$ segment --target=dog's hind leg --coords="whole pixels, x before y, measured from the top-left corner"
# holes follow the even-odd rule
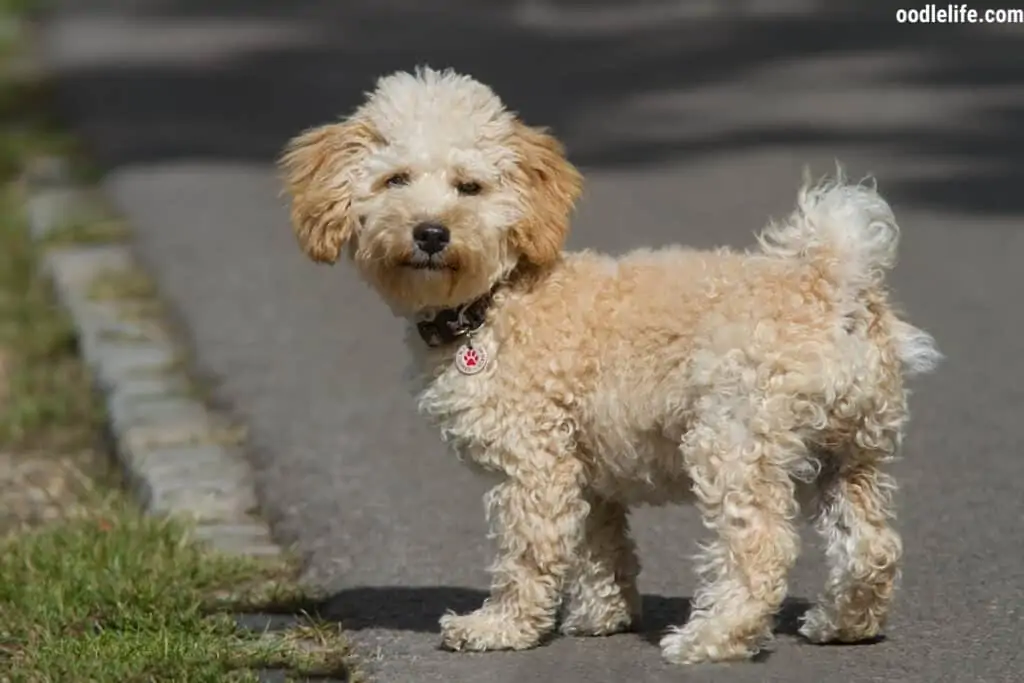
[[[792,522],[798,507],[791,473],[796,463],[806,458],[805,444],[793,433],[773,424],[773,416],[758,410],[773,403],[751,395],[744,399],[732,398],[730,405],[714,404],[732,392],[723,392],[722,396],[709,398],[695,423],[683,438],[682,450],[704,522],[718,537],[704,548],[698,569],[703,582],[694,596],[690,621],[662,638],[661,647],[665,659],[679,664],[744,659],[755,655],[771,635],[773,617],[781,605],[787,590],[787,575],[798,554],[799,539]]]
[[[635,545],[630,535],[627,508],[621,504],[594,498],[586,524],[585,537],[567,586],[567,604],[561,630],[565,635],[598,636],[613,634],[627,629],[640,617],[640,597],[636,582],[640,567]]]
[[[902,552],[901,538],[891,525],[892,494],[896,487],[893,479],[879,469],[879,464],[888,458],[884,453],[858,450],[855,455],[847,457],[822,474],[817,512],[817,529],[825,540],[829,574],[825,590],[817,605],[806,614],[800,633],[813,642],[855,642],[876,638],[884,627],[898,574],[898,567]]]

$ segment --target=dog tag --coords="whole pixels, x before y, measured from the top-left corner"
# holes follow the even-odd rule
[[[486,366],[488,362],[488,358],[486,353],[482,348],[473,346],[469,341],[461,346],[456,352],[455,361],[456,368],[463,374],[468,375],[474,375],[482,371]]]

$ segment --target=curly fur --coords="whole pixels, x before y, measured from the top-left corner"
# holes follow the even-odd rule
[[[908,420],[905,376],[933,369],[940,357],[931,336],[897,317],[885,287],[884,274],[895,262],[899,232],[889,206],[873,187],[836,178],[802,188],[793,215],[759,235],[760,251],[638,250],[620,257],[562,250],[582,180],[551,135],[521,123],[487,87],[463,75],[425,69],[384,77],[364,105],[345,121],[311,130],[295,138],[281,160],[298,240],[313,260],[333,262],[344,252],[394,311],[410,320],[408,344],[418,372],[417,404],[461,459],[499,479],[485,499],[498,549],[490,598],[477,612],[442,617],[442,642],[455,650],[525,649],[552,631],[561,605],[563,633],[600,636],[629,628],[639,616],[638,561],[628,527],[628,509],[639,504],[694,503],[713,537],[702,549],[698,569],[702,579],[689,621],[663,636],[663,656],[680,663],[749,658],[770,640],[772,616],[785,598],[787,573],[797,556],[798,483],[818,493],[808,511],[825,541],[830,576],[818,604],[807,614],[801,632],[813,642],[854,641],[876,637],[883,628],[898,573],[902,542],[891,524],[893,481],[883,467],[897,455]],[[482,373],[464,376],[453,365],[454,346],[427,348],[411,323],[434,309],[469,303],[498,284],[485,324],[472,340],[492,358]],[[425,219],[448,226],[452,242],[434,258],[417,251],[411,228]],[[459,192],[464,182],[478,183],[480,193]]]

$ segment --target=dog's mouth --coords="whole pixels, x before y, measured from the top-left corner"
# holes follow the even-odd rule
[[[403,268],[420,271],[435,272],[450,271],[454,271],[458,270],[456,266],[433,258],[425,259],[411,259],[400,262],[399,266]]]

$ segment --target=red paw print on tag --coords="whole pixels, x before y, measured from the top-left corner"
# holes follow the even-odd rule
[[[467,345],[459,349],[456,356],[455,361],[456,368],[464,374],[473,375],[483,370],[487,364],[488,359],[485,351],[471,346]]]

